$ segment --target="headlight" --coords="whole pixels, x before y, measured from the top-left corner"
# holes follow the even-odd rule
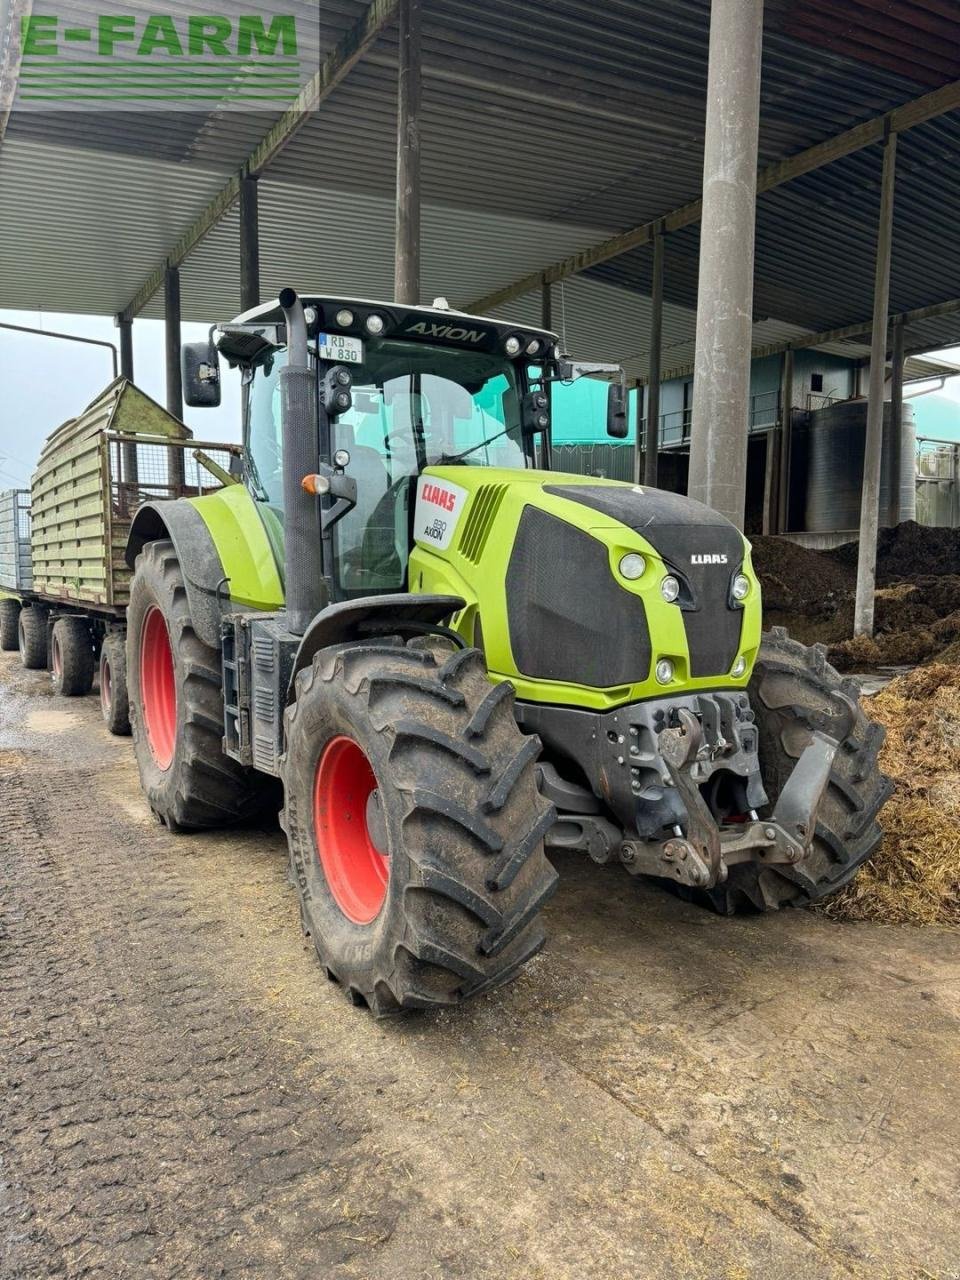
[[[743,676],[746,670],[747,664],[746,658],[740,655],[734,664],[731,670],[732,677],[739,678]]]
[[[646,561],[643,555],[636,553],[628,553],[621,558],[618,568],[621,575],[627,580],[634,581],[642,576],[646,568]]]
[[[732,594],[737,601],[741,601],[745,599],[750,590],[750,581],[744,574],[737,574],[733,580]]]
[[[504,346],[506,353],[510,356],[515,356],[520,352],[521,346],[520,340],[515,336],[511,336],[506,339]]]
[[[338,326],[344,328],[352,326],[355,320],[354,313],[348,309],[342,309],[336,312],[335,320]]]
[[[662,596],[666,602],[671,603],[676,601],[680,593],[680,582],[674,575],[668,575],[662,579],[660,587]]]
[[[365,323],[365,327],[368,333],[372,336],[379,336],[384,332],[385,324],[383,317],[375,313],[367,316]]]
[[[525,350],[527,355],[531,356],[536,356],[540,350],[540,342],[534,338],[527,345]]]
[[[660,683],[665,685],[671,682],[674,677],[674,667],[671,660],[665,658],[658,661],[656,665],[655,672],[656,680]]]

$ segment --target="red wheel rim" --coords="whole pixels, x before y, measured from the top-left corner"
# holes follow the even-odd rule
[[[59,637],[54,631],[52,647],[52,667],[54,676],[58,678],[62,677],[62,657]]]
[[[148,743],[156,764],[162,771],[170,766],[174,753],[176,736],[177,704],[173,657],[166,623],[159,608],[152,606],[148,609],[143,625],[140,646],[140,689],[144,724]]]
[[[389,857],[380,852],[371,838],[367,823],[367,800],[377,788],[376,776],[365,754],[355,741],[339,735],[328,743],[317,765],[314,788],[314,827],[318,858],[331,893],[343,914],[355,924],[369,924],[378,914],[385,900],[389,878]]]
[[[101,663],[100,682],[100,695],[102,708],[105,714],[109,713],[112,701],[112,681],[110,665],[108,660],[104,659]]]

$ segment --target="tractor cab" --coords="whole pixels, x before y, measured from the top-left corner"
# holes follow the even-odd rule
[[[441,297],[429,308],[309,295],[302,299],[309,365],[315,377],[318,461],[341,473],[356,485],[351,505],[338,518],[331,534],[330,595],[338,599],[405,588],[417,478],[428,468],[453,466],[522,469],[549,465],[550,385],[588,374],[617,374],[617,366],[576,364],[562,355],[555,333],[453,312]],[[281,372],[288,364],[287,321],[281,304],[266,303],[216,330],[216,348],[201,343],[185,364],[187,403],[206,403],[216,382],[217,352],[243,373],[243,430],[248,484],[254,497],[282,519],[285,509]],[[612,434],[618,434],[623,388],[614,384],[611,405]]]

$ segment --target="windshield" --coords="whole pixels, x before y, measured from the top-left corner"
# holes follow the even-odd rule
[[[350,449],[353,443],[376,449],[383,457],[413,473],[429,465],[451,464],[524,467],[519,398],[513,364],[499,356],[396,341],[367,346],[363,364],[351,368],[353,379],[353,408],[336,421],[333,446]]]
[[[366,348],[364,364],[353,366],[353,408],[334,423],[332,434],[332,450],[346,448],[354,459],[358,450],[373,450],[392,484],[403,476],[414,476],[428,465],[464,465],[521,468],[526,465],[520,425],[520,397],[513,364],[499,356],[402,342],[388,342]],[[279,371],[286,362],[286,351],[281,351],[256,369],[249,392],[248,445],[255,482],[263,497],[273,505],[282,506],[282,473]]]
[[[331,450],[346,449],[351,456],[346,472],[357,482],[357,505],[334,526],[337,583],[343,595],[405,588],[415,476],[428,465],[526,467],[520,422],[520,394],[513,365],[499,355],[460,351],[414,343],[390,341],[366,345],[364,363],[351,366],[353,407],[332,425]],[[255,370],[248,392],[247,443],[252,482],[258,497],[278,509],[283,503],[281,414],[279,374],[287,355],[281,351]]]

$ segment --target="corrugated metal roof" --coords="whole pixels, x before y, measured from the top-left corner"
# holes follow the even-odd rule
[[[442,291],[458,304],[699,196],[710,0],[611,0],[601,8],[581,1],[424,0],[424,298]],[[0,153],[0,305],[103,312],[121,309],[273,123],[275,112],[32,114],[14,110]],[[387,295],[392,291],[396,31],[391,27],[283,151],[261,181],[262,290],[265,296],[282,285]],[[759,160],[766,164],[890,109],[951,78],[953,51],[960,46],[960,8],[922,0],[767,0]],[[756,335],[769,318],[815,331],[860,321],[870,315],[879,154],[873,147],[765,194],[758,201]],[[960,193],[960,122],[954,114],[901,135],[892,301],[896,311],[960,295],[960,255],[954,213]],[[588,355],[625,358],[633,372],[642,373],[648,341],[649,250],[637,250],[555,288],[554,319],[565,307],[570,345]],[[184,318],[217,319],[238,309],[237,218],[234,209],[183,264]],[[692,344],[699,246],[698,228],[689,227],[668,238],[664,367]],[[270,0],[259,8],[315,16],[317,58],[330,49],[364,10],[363,0]],[[960,320],[943,316],[910,333],[937,344],[960,340]],[[528,323],[539,317],[538,297],[507,308]],[[891,60],[882,42],[899,39],[905,55]],[[155,296],[144,314],[163,314]]]

